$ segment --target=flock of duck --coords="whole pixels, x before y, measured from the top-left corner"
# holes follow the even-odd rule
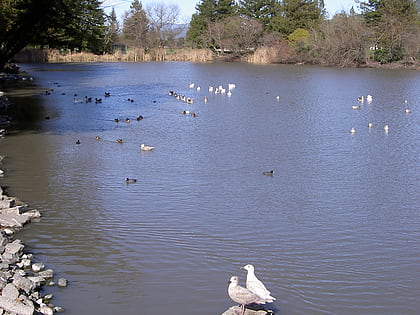
[[[251,304],[261,304],[272,303],[277,299],[271,295],[271,293],[260,280],[256,277],[255,273],[255,269],[253,265],[248,264],[240,268],[247,271],[246,283],[246,287],[239,285],[239,280],[238,276],[231,276],[228,287],[228,294],[231,299],[235,302],[240,304],[241,312],[242,315],[245,313],[245,306]]]
[[[81,97],[80,98],[76,92],[73,96],[73,103],[77,104],[80,103],[91,103],[95,102],[97,104],[102,103],[102,98],[96,98],[98,97],[93,98],[89,96]],[[154,150],[156,148],[153,146],[146,145],[143,143],[139,145],[141,151],[149,152]],[[120,123],[118,122],[123,121],[126,123],[130,123],[131,119],[127,117],[123,120],[119,118],[115,118],[113,122]],[[138,179],[130,178],[126,178],[125,181],[127,184],[132,183],[136,183]],[[53,88],[47,90],[42,93],[45,95],[51,95],[54,90]],[[135,118],[136,121],[140,121],[144,119],[144,118],[141,114]],[[103,96],[105,98],[111,97],[111,92],[105,92]],[[124,139],[119,138],[114,141],[120,144],[124,143]],[[95,140],[102,140],[101,136],[95,136]],[[76,145],[80,145],[81,143],[80,139],[75,141]],[[128,98],[127,101],[133,103],[135,99]],[[61,87],[58,82],[53,82],[57,87]],[[45,119],[50,119],[50,117],[46,115]],[[65,95],[64,91],[61,95]]]
[[[212,86],[208,86],[208,92],[217,95],[221,95],[225,94],[229,97],[233,96],[232,95],[232,91],[236,88],[236,84],[232,83],[229,83],[226,88],[221,85],[215,86],[217,87]],[[183,94],[178,93],[172,90],[171,89],[168,93],[169,96],[173,96],[175,99],[179,100],[188,104],[194,104],[194,98]],[[188,110],[183,110],[181,113],[185,115],[189,115],[193,117],[197,117],[197,114],[195,112]],[[188,86],[190,89],[194,89],[201,92],[201,86],[198,86],[194,83],[189,83]],[[269,171],[264,171],[262,175],[270,176],[274,176],[274,169]],[[208,97],[204,96],[203,100],[204,104],[208,102]],[[277,100],[279,100],[280,96],[277,96]]]
[[[352,105],[352,109],[355,110],[360,110],[362,107],[363,102],[364,104],[365,98],[364,96],[359,96],[357,99],[359,103],[358,105]],[[369,94],[369,95],[366,96],[366,100],[367,104],[371,104],[373,101],[373,96]],[[389,132],[389,125],[387,124],[385,124],[383,128],[386,134],[387,133]],[[408,114],[413,112],[412,111],[410,108],[406,108],[404,112]],[[353,126],[350,130],[351,135],[356,133],[356,130]],[[368,124],[368,128],[370,129],[374,126],[372,122],[369,122]],[[406,100],[404,100],[404,104],[406,104],[409,102]]]
[[[141,151],[153,151],[155,147],[147,145],[146,145],[142,143],[140,146]],[[92,98],[87,96],[84,97],[84,103],[88,103],[92,102]],[[116,142],[121,144],[124,143],[124,139],[119,138],[115,140],[117,141]],[[126,182],[129,183],[133,183],[137,181],[135,180],[126,178]],[[136,120],[139,121],[145,118],[141,115],[140,115],[136,117]],[[101,103],[103,99],[99,98],[95,98],[95,102],[97,103]],[[104,95],[106,97],[110,97],[112,93],[108,92],[105,92]],[[128,118],[125,118],[124,122],[129,123],[131,122],[131,119],[127,117]],[[119,118],[115,118],[113,122],[118,122],[117,123],[121,121]],[[95,136],[95,140],[101,140],[101,136]],[[77,140],[75,144],[80,145],[81,144],[81,140]],[[133,102],[134,102],[134,100],[129,98],[128,101]],[[75,99],[77,96],[77,94],[74,94]],[[79,101],[75,101],[76,104]]]

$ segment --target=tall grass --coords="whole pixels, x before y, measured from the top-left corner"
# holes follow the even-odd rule
[[[250,63],[260,64],[281,63],[295,63],[299,61],[295,49],[290,45],[286,43],[281,43],[276,45],[270,46],[263,46],[258,48],[251,54],[246,57],[246,61]]]
[[[73,53],[64,53],[58,50],[50,49],[26,49],[22,51],[14,57],[14,60],[18,62],[33,63],[49,63],[72,62],[134,62],[157,61],[180,61],[203,62],[213,61],[213,54],[211,50],[207,49],[154,49],[147,52],[143,49],[137,48],[133,49],[130,49],[126,52],[117,51],[112,54],[95,55],[95,54],[85,52]]]

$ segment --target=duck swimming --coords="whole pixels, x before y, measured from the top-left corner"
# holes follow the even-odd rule
[[[137,179],[133,179],[127,178],[125,180],[126,183],[136,183],[137,181]]]
[[[274,170],[269,170],[271,171],[265,171],[264,170],[263,175],[269,176],[273,176],[274,174]]]

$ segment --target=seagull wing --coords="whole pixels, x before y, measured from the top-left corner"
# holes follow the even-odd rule
[[[272,302],[276,299],[275,298],[271,296],[271,293],[259,279],[254,275],[249,275],[249,277],[247,277],[246,284],[247,289],[266,300],[266,302]]]

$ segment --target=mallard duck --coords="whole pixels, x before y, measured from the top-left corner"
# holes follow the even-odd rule
[[[119,120],[120,119],[116,118],[115,117],[114,122],[119,122]]]
[[[128,118],[126,118],[125,121],[126,123],[130,123],[130,119]]]
[[[138,121],[142,120],[144,117],[141,115],[140,115],[135,119]]]
[[[123,139],[117,139],[116,142],[119,143],[123,143]]]
[[[156,147],[150,146],[148,146],[144,144],[141,144],[140,146],[142,151],[151,151]]]
[[[136,183],[137,181],[137,179],[133,179],[127,178],[125,180],[126,183]]]
[[[81,144],[80,140],[78,140],[77,139],[76,144]]]
[[[100,140],[101,139],[100,136],[96,136],[95,138],[96,140]]]
[[[274,170],[269,170],[271,171],[265,171],[264,170],[263,175],[269,176],[273,176],[274,174]]]

